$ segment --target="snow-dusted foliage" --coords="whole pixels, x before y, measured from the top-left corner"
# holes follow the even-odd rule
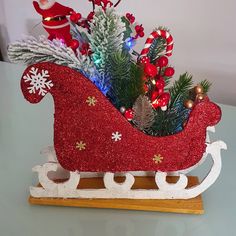
[[[55,40],[51,41],[46,38],[45,36],[41,36],[37,39],[31,36],[27,36],[21,40],[13,43],[9,45],[8,51],[8,55],[11,62],[18,63],[24,63],[29,65],[41,62],[52,62],[60,65],[64,65],[79,71],[89,78],[93,77],[94,70],[94,66],[89,57],[83,55],[78,51],[77,56],[71,48],[67,46],[59,40]]]
[[[88,37],[90,42],[90,46],[93,53],[92,58],[98,72],[97,79],[98,80],[94,81],[101,90],[104,91],[108,90],[110,83],[109,84],[110,76],[110,72],[111,68],[110,67],[109,58],[113,53],[117,53],[121,52],[124,44],[124,33],[126,30],[125,24],[122,21],[121,16],[117,15],[114,8],[106,8],[106,12],[100,8],[95,12],[95,15],[93,20],[90,24],[91,33]]]

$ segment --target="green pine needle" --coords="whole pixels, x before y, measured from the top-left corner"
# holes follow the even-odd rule
[[[163,136],[170,135],[174,134],[178,132],[182,129],[184,122],[188,119],[189,111],[188,109],[184,107],[184,102],[189,96],[189,91],[192,87],[193,83],[192,78],[192,76],[187,73],[181,75],[179,79],[175,81],[171,88],[170,87],[169,92],[171,96],[171,100],[167,111],[164,112],[160,109],[156,110],[156,115],[154,125],[153,125],[151,134],[157,136]]]
[[[127,108],[132,107],[138,96],[144,93],[143,88],[144,81],[142,79],[143,73],[141,68],[137,64],[132,62],[130,54],[124,52],[121,53],[115,53],[110,57],[109,61],[109,65],[111,77],[111,89],[109,93],[109,97],[110,97],[113,103],[118,109],[123,106]]]
[[[203,88],[204,93],[208,93],[212,85],[212,83],[205,79],[206,80],[201,81],[200,84]]]
[[[181,97],[182,100],[188,99],[187,98],[189,95],[189,91],[193,85],[192,76],[187,73],[186,73],[182,75],[181,75],[179,79],[175,81],[173,85],[169,90],[171,97],[171,101],[169,107],[171,107],[175,106],[178,101]]]

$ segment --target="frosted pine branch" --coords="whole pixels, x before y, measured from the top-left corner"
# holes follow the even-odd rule
[[[88,35],[90,43],[91,51],[92,49],[93,54],[92,58],[96,66],[97,70],[100,75],[98,79],[97,84],[104,89],[108,88],[109,84],[110,76],[112,68],[109,67],[109,59],[112,54],[121,52],[123,47],[124,41],[125,24],[122,21],[121,17],[115,13],[115,8],[107,8],[105,12],[100,7],[96,12],[93,20],[90,25],[91,34]]]
[[[78,52],[76,56],[72,49],[68,47],[60,41],[56,40],[50,41],[45,36],[41,36],[37,39],[31,36],[28,36],[23,39],[14,43],[10,44],[8,48],[8,55],[11,62],[18,63],[24,63],[28,65],[43,62],[52,62],[61,65],[67,66],[71,68],[79,71],[89,78],[93,77],[94,69],[93,70],[94,65],[88,57],[82,55]]]

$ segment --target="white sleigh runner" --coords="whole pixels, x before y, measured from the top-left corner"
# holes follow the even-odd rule
[[[124,183],[117,183],[114,178],[116,173],[93,173],[65,172],[56,160],[56,155],[53,147],[46,148],[43,152],[48,158],[48,162],[41,166],[34,166],[33,171],[38,173],[39,182],[41,186],[39,187],[30,187],[30,193],[32,197],[37,198],[85,198],[114,199],[118,198],[125,199],[188,199],[193,198],[199,195],[209,188],[216,180],[220,175],[222,163],[221,160],[221,149],[227,150],[226,144],[222,141],[210,142],[208,135],[206,142],[207,146],[206,151],[201,160],[198,164],[188,169],[177,172],[165,173],[167,172],[130,172],[122,174],[118,174],[126,177]],[[188,177],[185,175],[203,163],[210,156],[213,162],[212,166],[209,172],[199,185],[188,188]],[[156,189],[131,189],[135,181],[135,176],[139,176],[150,175],[155,176]],[[105,188],[99,189],[81,189],[77,188],[82,177],[83,178],[92,178],[102,176]],[[166,178],[168,175],[173,176],[179,176],[179,180],[174,184],[167,182]],[[57,183],[54,179],[64,179],[64,182]],[[214,132],[214,127],[209,127],[208,131]],[[52,175],[52,172],[57,172],[58,176]],[[69,175],[69,179],[64,177]]]

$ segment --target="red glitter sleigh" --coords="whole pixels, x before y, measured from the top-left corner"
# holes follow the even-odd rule
[[[163,137],[157,137],[148,135],[134,127],[112,104],[90,80],[77,71],[65,66],[45,62],[28,66],[21,79],[21,88],[25,99],[32,103],[39,103],[50,92],[55,103],[54,126],[54,147],[45,148],[43,153],[49,158],[45,164],[33,167],[33,171],[38,173],[39,185],[30,187],[30,202],[36,204],[95,207],[105,207],[109,205],[113,208],[155,210],[190,213],[203,213],[201,198],[197,198],[191,202],[179,201],[169,203],[155,201],[159,199],[188,199],[197,197],[215,182],[221,172],[221,149],[227,149],[226,144],[222,141],[210,142],[207,131],[213,131],[215,125],[221,120],[221,109],[207,98],[196,100],[183,130],[176,134]],[[162,76],[162,72],[169,78],[173,76],[174,68],[168,67],[168,57],[172,55],[173,45],[173,38],[169,32],[160,28],[153,31],[147,39],[144,47],[136,62],[143,64],[145,76],[152,78],[151,82],[155,88],[151,95],[153,108],[166,111],[169,103],[169,94],[164,92],[165,82],[161,89],[157,83],[162,84],[158,76]],[[79,50],[75,53],[57,40],[51,42],[43,39],[38,40],[30,38],[14,44],[9,47],[9,57],[15,62],[22,61],[26,63],[40,62],[49,55],[52,60],[59,58],[52,52],[65,54],[63,59],[73,56],[72,61],[78,56]],[[185,175],[201,164],[209,154],[211,155],[212,165],[206,177],[199,183],[196,177],[189,177]],[[122,37],[122,43],[116,44],[126,46],[136,40],[138,36],[144,36],[142,24],[130,26],[128,21],[128,32],[135,30],[136,34],[127,39],[122,36],[125,31],[120,32],[118,37]],[[155,65],[150,62],[149,54],[151,46],[160,39],[164,39],[165,49],[159,53]],[[103,200],[116,198],[123,199],[154,199],[148,203],[144,201],[131,202],[127,201]],[[94,54],[92,59],[96,58],[92,42],[90,46]],[[120,17],[120,29],[124,21]],[[37,56],[36,50],[40,50],[40,57]],[[132,17],[131,13],[127,14],[126,18]],[[103,28],[107,26],[108,16]],[[20,54],[30,51],[26,56]],[[62,48],[61,52],[58,47],[58,42]],[[50,15],[49,21],[55,21]],[[120,177],[118,182],[115,173]],[[92,1],[94,8],[96,2]],[[114,8],[121,2],[118,1]],[[67,21],[66,16],[62,20]],[[98,17],[98,21],[104,22]],[[97,30],[101,28],[96,25]],[[84,49],[82,44],[80,49]]]
[[[207,98],[203,101],[199,103],[192,109],[189,120],[183,131],[174,135],[163,137],[155,137],[147,135],[133,127],[123,116],[96,87],[93,83],[79,73],[69,68],[50,63],[40,63],[28,67],[25,71],[21,80],[21,86],[24,96],[30,103],[39,103],[47,93],[51,93],[53,97],[55,105],[54,124],[54,145],[58,161],[63,168],[70,171],[89,172],[109,172],[146,171],[156,171],[167,172],[182,171],[190,168],[196,165],[201,160],[206,149],[206,131],[208,126],[213,126],[219,122],[221,118],[221,109]],[[36,85],[34,79],[38,76],[42,79]]]

